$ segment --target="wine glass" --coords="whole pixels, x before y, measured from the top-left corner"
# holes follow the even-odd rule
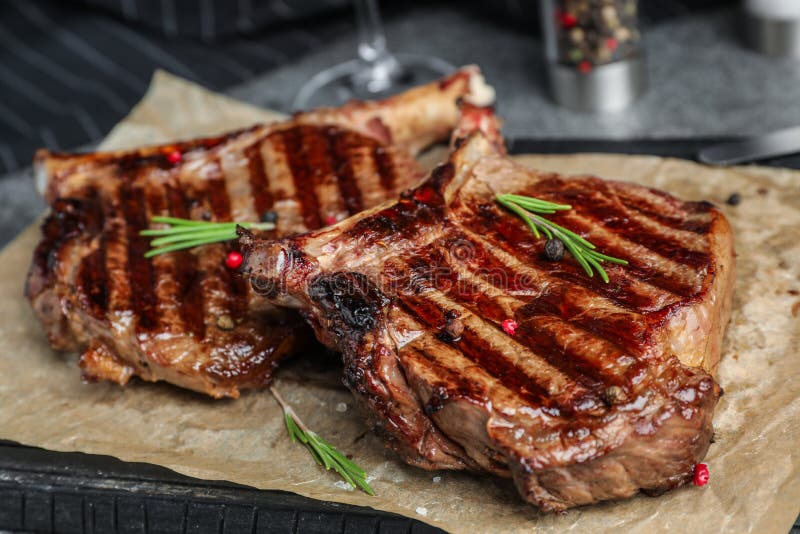
[[[378,99],[398,93],[411,87],[431,81],[454,71],[454,67],[444,60],[430,56],[414,54],[393,54],[388,49],[377,0],[355,0],[356,23],[358,32],[358,57],[319,72],[304,84],[293,101],[292,108],[297,110],[340,105],[352,100]]]

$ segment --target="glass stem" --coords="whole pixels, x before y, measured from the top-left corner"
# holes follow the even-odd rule
[[[356,21],[359,39],[358,50],[359,57],[365,62],[370,64],[374,62],[384,55],[388,53],[385,34],[378,6],[376,0],[355,0]]]
[[[385,90],[399,74],[400,70],[399,63],[389,51],[377,0],[355,0],[356,21],[359,41],[358,48],[358,55],[365,65],[365,69],[353,77],[353,83],[365,88],[370,92],[376,93]]]

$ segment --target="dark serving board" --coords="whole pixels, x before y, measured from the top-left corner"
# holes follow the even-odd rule
[[[314,500],[285,492],[260,490],[227,482],[207,481],[184,476],[162,467],[141,463],[126,463],[109,456],[55,452],[0,440],[0,531],[84,533],[116,532],[121,533],[267,533],[438,533],[442,531],[416,520],[367,508]],[[720,139],[613,141],[589,140],[562,141],[517,139],[509,146],[511,153],[551,153],[604,152],[659,155],[694,159],[699,149]],[[768,160],[760,164],[800,168],[800,155]],[[800,534],[800,523],[796,523],[791,534]]]

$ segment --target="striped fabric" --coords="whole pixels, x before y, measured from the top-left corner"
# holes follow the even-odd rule
[[[126,21],[140,23],[166,35],[178,35],[199,37],[207,41],[239,33],[249,33],[266,28],[271,28],[302,19],[307,19],[338,8],[348,7],[352,0],[81,0],[86,4],[103,9],[120,17]]]
[[[0,0],[0,175],[28,165],[34,150],[42,146],[57,150],[68,150],[100,139],[144,93],[154,69],[162,68],[215,90],[223,90],[294,59],[344,33],[353,31],[352,12],[344,8],[354,0],[72,0]],[[473,0],[459,3],[461,8],[521,29],[520,38],[529,38],[537,27],[538,3],[530,0]],[[695,9],[736,0],[641,0],[644,20],[658,20]],[[384,0],[382,4],[388,19],[408,6],[404,2]]]
[[[203,43],[202,38],[172,37],[164,33],[189,34],[191,16],[170,18],[169,12],[194,4],[195,31],[220,38],[229,26],[217,24],[214,7],[237,4],[239,21],[243,20],[256,0],[225,1],[196,0],[121,0],[123,16],[86,6],[54,1],[4,0],[0,2],[0,175],[29,165],[34,150],[42,146],[55,150],[68,150],[100,139],[144,94],[154,69],[161,68],[216,90],[239,84],[301,55],[349,29],[353,22],[348,12],[323,22],[281,22],[280,27],[251,35],[231,34],[217,40],[213,46]],[[164,10],[163,30],[125,21],[125,15],[132,19],[157,4]],[[251,20],[267,20],[265,14]],[[338,0],[331,0],[332,7],[336,7]]]

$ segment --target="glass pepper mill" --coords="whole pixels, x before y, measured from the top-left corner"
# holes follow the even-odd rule
[[[562,106],[581,111],[617,111],[625,108],[639,96],[645,87],[645,77],[638,17],[637,0],[541,0],[544,47],[549,88],[553,99]]]

